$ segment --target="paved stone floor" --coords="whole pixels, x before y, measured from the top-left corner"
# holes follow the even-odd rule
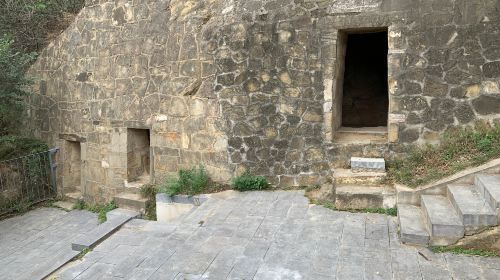
[[[66,212],[62,210],[54,208],[39,208],[22,215],[0,221],[0,279],[16,280],[27,279],[32,280],[44,277],[74,257],[75,251],[71,251],[71,239],[78,234],[91,230],[97,226],[97,218],[95,214],[85,211],[76,211]]]
[[[302,192],[254,192],[242,194],[226,200],[210,199],[177,224],[165,224],[141,220],[132,220],[111,237],[103,242],[81,260],[68,265],[54,275],[55,279],[315,279],[500,279],[500,259],[440,254],[434,254],[423,248],[419,249],[403,245],[398,240],[395,218],[376,214],[358,214],[334,211],[315,205],[309,205]]]

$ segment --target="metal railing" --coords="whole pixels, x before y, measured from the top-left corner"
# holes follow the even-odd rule
[[[58,149],[56,148],[47,151],[33,154],[3,161],[0,161],[0,216],[9,212],[17,210],[21,207],[26,207],[39,202],[57,197],[56,178],[55,168],[56,170],[55,155]]]

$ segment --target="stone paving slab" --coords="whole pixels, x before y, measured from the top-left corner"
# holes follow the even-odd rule
[[[118,229],[121,225],[135,217],[139,216],[139,213],[137,212],[125,209],[118,208],[111,211],[106,214],[107,218],[105,222],[100,224],[95,228],[91,231],[79,235],[72,241],[71,246],[72,249],[79,252],[93,247],[94,245],[99,243],[105,239]]]
[[[58,279],[237,279],[384,279],[500,279],[500,259],[444,254],[434,254],[427,249],[402,245],[398,238],[396,218],[377,214],[371,214],[340,212],[309,204],[300,191],[279,192],[250,192],[225,200],[209,200],[207,205],[190,214],[181,221],[169,224],[140,220],[132,220],[80,260],[68,264],[54,275]],[[202,218],[205,222],[200,224],[198,218]]]
[[[96,214],[85,211],[76,210],[69,212],[54,208],[39,208],[22,215],[0,221],[0,279],[14,279],[18,280],[27,279],[31,280],[42,279],[67,262],[79,254],[71,249],[71,239],[76,235],[85,233],[92,230],[97,227],[98,223]]]

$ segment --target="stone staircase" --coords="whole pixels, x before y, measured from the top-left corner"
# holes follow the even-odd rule
[[[142,213],[145,213],[147,199],[142,197],[140,193],[140,188],[145,184],[149,183],[149,177],[145,177],[135,181],[131,182],[127,182],[123,191],[114,196],[113,199],[118,207],[135,211]]]
[[[400,228],[400,236],[403,243],[427,246],[444,246],[453,244],[466,235],[472,235],[490,227],[498,225],[500,221],[500,175],[479,173],[475,175],[473,184],[453,183],[447,184],[445,194],[420,194],[420,206],[402,203],[398,204],[398,216]]]
[[[335,168],[333,175],[335,182],[335,209],[345,209],[382,208],[390,208],[395,206],[395,190],[391,186],[387,186],[383,183],[386,177],[385,166],[385,162],[383,158],[371,158],[351,157],[350,162],[351,169]]]

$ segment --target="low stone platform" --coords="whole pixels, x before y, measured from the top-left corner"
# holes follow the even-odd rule
[[[500,259],[463,256],[448,254],[434,254],[427,249],[402,245],[398,238],[396,218],[383,215],[333,211],[320,206],[309,204],[302,191],[235,193],[229,197],[212,197],[188,215],[170,224],[135,219],[127,223],[116,233],[96,247],[81,260],[70,263],[51,276],[59,280],[72,279],[285,279],[428,279],[497,279],[500,272]]]

